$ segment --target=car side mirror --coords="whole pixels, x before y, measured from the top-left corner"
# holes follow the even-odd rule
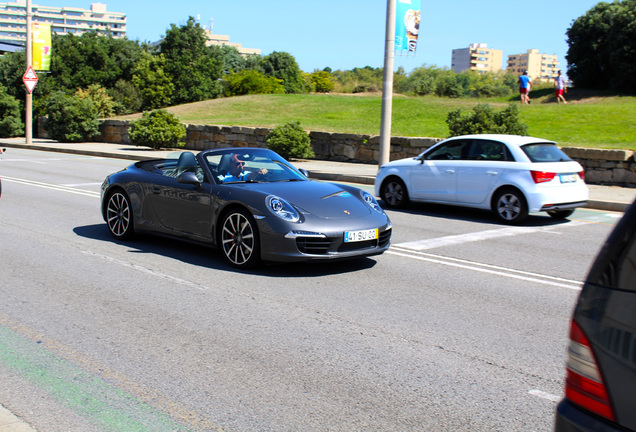
[[[300,168],[297,170],[306,177],[309,178],[309,174],[307,170]]]
[[[177,181],[180,183],[187,184],[191,184],[196,186],[197,188],[201,186],[201,184],[194,172],[184,172],[177,177]]]

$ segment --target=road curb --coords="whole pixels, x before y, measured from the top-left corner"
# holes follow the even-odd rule
[[[1,405],[0,406],[0,432],[36,432],[36,430],[31,427],[26,423],[13,414],[11,412]]]

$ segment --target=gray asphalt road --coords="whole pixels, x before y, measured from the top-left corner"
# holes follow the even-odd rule
[[[99,214],[99,184],[106,174],[127,165],[124,161],[14,150],[0,161],[3,191],[0,201],[0,382],[0,403],[41,431],[167,431],[180,430],[267,431],[550,430],[557,398],[561,396],[569,315],[590,262],[619,215],[579,209],[569,223],[556,223],[546,216],[533,216],[523,228],[496,225],[489,213],[420,205],[403,212],[390,212],[395,232],[391,251],[377,258],[324,265],[269,266],[248,274],[231,271],[213,249],[147,236],[125,243],[112,241]]]

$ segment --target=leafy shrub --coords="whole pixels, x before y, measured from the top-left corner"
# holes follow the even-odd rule
[[[121,79],[115,83],[115,86],[108,91],[115,104],[114,111],[117,115],[134,113],[141,111],[143,102],[141,93],[132,82]]]
[[[316,71],[310,74],[311,83],[312,83],[316,92],[326,93],[331,92],[334,88],[334,83],[330,73],[326,71]]]
[[[83,99],[73,96],[69,96],[60,91],[53,94],[48,100],[46,106],[46,112],[48,116],[47,129],[52,139],[64,142],[75,142],[88,141],[99,135],[98,109],[90,99]]]
[[[464,114],[460,108],[449,112],[446,122],[449,126],[450,132],[450,136],[454,136],[472,134],[495,133],[517,135],[525,135],[527,132],[527,125],[519,122],[519,110],[516,105],[511,104],[506,108],[496,113],[488,104],[479,104],[474,107],[472,111]]]
[[[148,146],[156,149],[174,147],[183,147],[185,144],[181,141],[186,135],[186,129],[184,125],[180,123],[178,119],[174,114],[162,109],[144,113],[141,119],[131,122],[129,136],[132,143],[138,146]]]
[[[227,96],[235,96],[251,94],[276,94],[285,93],[285,89],[282,84],[282,80],[276,78],[272,76],[268,76],[255,70],[243,70],[237,73],[230,74],[226,80],[226,92]]]
[[[98,84],[92,84],[86,89],[78,89],[75,94],[76,98],[90,100],[98,110],[98,116],[101,118],[110,117],[114,115],[116,104],[103,87]]]
[[[299,158],[311,158],[315,156],[311,146],[311,141],[307,132],[302,129],[299,122],[291,122],[281,126],[278,126],[270,131],[266,137],[267,147],[281,155],[284,159]]]
[[[21,119],[21,114],[20,105],[17,99],[7,94],[2,86],[0,86],[0,137],[5,138],[19,136],[24,133],[24,126]]]

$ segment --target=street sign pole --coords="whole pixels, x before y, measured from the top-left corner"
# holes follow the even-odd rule
[[[379,159],[379,166],[389,162],[390,158],[391,125],[392,117],[393,78],[395,40],[395,20],[396,0],[387,0],[387,16],[386,27],[385,50],[383,78],[380,140]]]
[[[31,0],[27,0],[26,5],[26,63],[27,73],[30,68],[32,68],[32,15]],[[26,144],[32,144],[32,113],[33,107],[32,96],[32,92],[27,89],[26,98],[26,108],[25,125],[26,129],[25,132]]]

